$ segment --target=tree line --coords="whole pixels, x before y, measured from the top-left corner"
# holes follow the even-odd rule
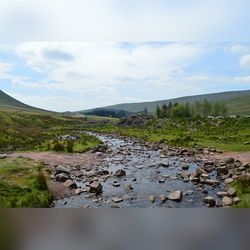
[[[223,102],[213,102],[215,103],[210,102],[206,99],[202,102],[197,101],[192,104],[188,103],[182,104],[169,102],[168,104],[164,104],[160,107],[161,106],[157,106],[156,110],[156,114],[157,118],[206,118],[211,115],[212,116],[221,116],[226,117],[228,114],[228,109],[225,103]]]

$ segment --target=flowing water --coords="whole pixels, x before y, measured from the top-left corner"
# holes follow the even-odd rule
[[[95,197],[87,193],[83,193],[77,196],[62,199],[54,202],[54,207],[70,207],[74,208],[85,207],[111,207],[115,204],[112,200],[113,197],[124,199],[115,205],[121,207],[183,207],[187,208],[192,207],[205,207],[203,200],[205,196],[209,195],[216,198],[216,192],[223,190],[222,184],[215,187],[207,185],[199,186],[190,181],[185,183],[179,174],[183,171],[181,166],[182,158],[175,157],[167,158],[161,157],[160,150],[155,150],[144,144],[127,139],[115,138],[112,136],[94,134],[101,140],[111,149],[109,153],[105,153],[98,165],[94,169],[104,169],[113,173],[117,170],[122,169],[126,171],[126,176],[120,177],[110,176],[106,181],[102,182],[103,188],[103,193]],[[162,194],[167,195],[180,189],[183,193],[183,198],[181,202],[170,201],[162,202],[159,197]],[[188,172],[191,173],[197,169],[198,165],[194,162],[188,162],[189,167]],[[152,194],[157,199],[152,203],[149,199]],[[78,185],[85,187],[86,182],[77,182]],[[210,178],[215,179],[216,175],[212,171]],[[115,188],[113,183],[119,183]],[[207,193],[205,195],[204,189]]]

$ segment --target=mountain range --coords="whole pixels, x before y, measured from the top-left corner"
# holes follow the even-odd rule
[[[211,102],[226,102],[230,114],[250,115],[250,90],[245,90],[243,91],[236,91],[224,92],[208,94],[189,96],[165,100],[156,101],[150,102],[128,103],[119,104],[115,105],[107,106],[98,108],[98,109],[109,110],[123,110],[127,112],[140,112],[147,108],[150,113],[155,112],[157,106],[161,106],[170,102],[175,103],[193,103],[196,101],[202,102],[206,99]],[[93,111],[94,109],[90,110],[78,111],[84,113]]]
[[[205,99],[212,102],[226,102],[230,114],[250,115],[250,90],[246,90],[244,91],[235,91],[216,93],[200,95],[189,96],[171,99],[151,102],[130,103],[126,103],[108,106],[90,110],[83,110],[76,112],[65,112],[64,114],[70,115],[77,113],[89,113],[92,111],[99,110],[124,111],[128,113],[133,113],[140,112],[146,108],[151,113],[155,112],[157,106],[161,106],[164,104],[168,104],[169,102],[186,103],[186,102],[193,103],[196,101],[200,101],[201,102]],[[0,90],[0,109],[5,109],[33,111],[47,112],[47,110],[40,109],[23,103],[10,96],[4,92]]]

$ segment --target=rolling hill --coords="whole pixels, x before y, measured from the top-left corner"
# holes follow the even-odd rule
[[[155,112],[157,105],[161,106],[164,104],[168,104],[169,102],[186,103],[186,102],[193,103],[196,101],[200,101],[201,102],[205,99],[212,102],[216,102],[217,101],[226,103],[229,109],[230,114],[250,115],[250,90],[243,91],[236,91],[216,93],[199,95],[193,96],[189,96],[165,100],[151,102],[131,103],[127,103],[109,106],[104,107],[99,109],[112,110],[123,110],[129,112],[141,112],[146,106],[149,112]],[[91,111],[89,110],[85,111],[79,111],[83,113]]]
[[[48,112],[50,112],[45,110],[33,107],[23,103],[10,96],[4,92],[0,90],[0,109],[9,110],[16,110],[33,111]]]

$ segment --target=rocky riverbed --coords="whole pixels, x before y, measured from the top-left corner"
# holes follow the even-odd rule
[[[61,182],[63,186],[71,192],[71,196],[55,200],[51,207],[69,207],[73,208],[102,207],[111,207],[115,208],[124,207],[165,207],[169,208],[182,207],[229,207],[234,203],[239,201],[234,189],[230,187],[230,183],[236,178],[243,175],[249,175],[248,171],[249,166],[231,158],[221,160],[215,160],[217,153],[215,150],[207,150],[195,149],[189,150],[181,148],[167,147],[160,143],[156,144],[147,143],[110,135],[93,134],[104,142],[104,146],[102,146],[93,151],[97,159],[94,164],[69,166],[61,165],[53,166],[51,178],[54,182]]]

